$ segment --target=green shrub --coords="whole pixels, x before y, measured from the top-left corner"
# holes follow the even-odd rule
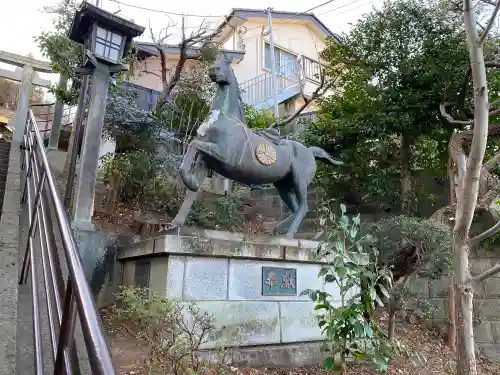
[[[318,324],[325,339],[324,349],[328,355],[324,364],[326,368],[345,374],[347,365],[346,360],[349,356],[360,361],[370,360],[376,365],[379,371],[386,372],[390,358],[404,352],[402,347],[396,340],[389,340],[385,332],[378,327],[372,316],[376,305],[383,305],[382,300],[389,297],[389,289],[392,285],[392,274],[388,268],[378,266],[371,259],[378,259],[378,250],[373,246],[365,246],[368,238],[360,236],[360,220],[358,216],[351,219],[345,215],[346,207],[341,203],[341,214],[338,219],[328,204],[323,208],[321,221],[325,228],[327,240],[319,255],[328,261],[328,266],[322,269],[319,275],[326,284],[334,284],[339,288],[341,301],[334,301],[332,295],[327,292],[318,290],[307,290],[301,293],[309,295],[315,305],[314,309],[317,313]]]
[[[127,331],[149,348],[149,356],[146,363],[150,374],[157,373],[155,370],[163,363],[169,366],[169,370],[175,375],[189,375],[199,372],[208,365],[201,362],[197,353],[201,345],[207,342],[215,333],[212,316],[200,310],[194,303],[186,304],[159,296],[144,288],[131,286],[122,288],[116,296],[117,300],[113,310],[116,323],[127,324]],[[225,352],[219,347],[219,363],[214,366],[221,365]]]

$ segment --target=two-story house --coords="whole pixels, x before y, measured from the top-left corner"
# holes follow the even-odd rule
[[[327,37],[338,39],[313,13],[298,13],[278,11],[272,11],[273,35],[277,80],[276,89],[280,115],[285,116],[292,114],[303,102],[298,78],[297,61],[302,65],[305,84],[303,90],[306,95],[312,93],[318,86],[320,69],[319,54],[325,47],[325,41]],[[273,104],[271,65],[271,56],[268,25],[268,16],[267,11],[237,8],[231,11],[219,28],[220,32],[213,41],[223,44],[222,52],[232,61],[232,66],[241,88],[243,101],[259,109],[272,110]],[[135,47],[143,59],[141,63],[141,73],[130,83],[150,89],[150,96],[142,99],[152,104],[161,88],[159,53],[153,43],[136,42]],[[167,68],[173,68],[178,60],[179,50],[177,46],[166,46]],[[314,101],[306,108],[305,113],[315,112],[316,107]],[[188,60],[187,69],[198,61]]]
[[[331,32],[313,13],[300,13],[277,11],[271,11],[275,59],[275,69],[277,77],[276,88],[276,95],[279,106],[280,118],[292,115],[303,103],[301,89],[306,96],[318,88],[320,71],[319,56],[321,51],[325,48],[326,38],[330,37],[339,40],[338,36]],[[219,32],[213,41],[222,45],[220,51],[230,60],[241,90],[243,100],[246,104],[254,106],[258,109],[273,111],[274,104],[272,87],[271,56],[268,22],[268,13],[263,10],[257,10],[236,8],[232,10],[222,23],[218,27]],[[135,42],[135,47],[140,59],[139,72],[129,84],[130,89],[136,87],[141,107],[153,107],[162,88],[160,55],[155,43]],[[164,49],[167,60],[167,71],[173,71],[181,54],[177,45],[166,45]],[[219,193],[227,191],[229,184],[224,178],[211,179],[212,190]],[[302,112],[312,117],[317,109],[314,100]],[[186,62],[184,69],[189,70],[199,62],[191,59]],[[299,83],[298,61],[302,67],[302,83]],[[197,54],[199,51],[194,48],[187,53]]]

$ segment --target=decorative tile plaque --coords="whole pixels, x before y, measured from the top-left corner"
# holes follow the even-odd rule
[[[293,296],[297,295],[297,276],[296,269],[288,268],[262,267],[262,296]]]

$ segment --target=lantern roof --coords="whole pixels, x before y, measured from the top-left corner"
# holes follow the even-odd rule
[[[84,0],[76,12],[76,13],[67,37],[76,42],[83,44],[94,23],[96,23],[109,30],[119,33],[125,37],[132,38],[139,36],[144,32],[145,28],[132,22],[100,8],[85,1]]]

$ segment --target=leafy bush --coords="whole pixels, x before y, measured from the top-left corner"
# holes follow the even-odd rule
[[[112,187],[120,190],[118,196],[120,201],[129,203],[144,208],[148,208],[143,205],[152,207],[156,210],[164,210],[167,215],[171,216],[176,214],[180,206],[184,192],[184,188],[177,181],[166,174],[163,167],[163,163],[158,159],[154,153],[143,150],[138,150],[129,152],[105,155],[102,159],[101,169],[103,173],[103,178],[105,182],[109,184],[113,181],[118,181],[118,186]]]
[[[415,245],[418,249],[422,266],[419,270],[418,275],[422,277],[427,277],[433,279],[438,279],[448,274],[451,270],[452,263],[451,252],[451,234],[449,228],[443,224],[433,220],[412,217],[400,216],[385,218],[373,223],[368,224],[363,226],[362,233],[369,234],[374,238],[374,245],[380,250],[380,255],[379,260],[381,264],[393,264],[395,258],[399,256],[403,241],[407,241]]]
[[[335,284],[340,290],[340,301],[334,301],[332,295],[327,292],[318,290],[307,290],[301,293],[309,295],[315,304],[314,310],[318,312],[318,323],[326,340],[324,350],[329,354],[324,364],[326,368],[346,374],[346,357],[353,357],[359,361],[370,360],[375,363],[379,371],[386,372],[390,358],[403,352],[402,346],[396,341],[391,341],[383,331],[379,329],[375,321],[371,318],[376,305],[382,305],[382,299],[390,297],[388,290],[392,285],[392,274],[388,268],[380,267],[370,259],[378,259],[378,252],[374,246],[364,247],[368,238],[359,236],[360,216],[350,219],[345,215],[346,207],[341,204],[341,215],[338,219],[328,205],[323,210],[322,224],[326,226],[327,241],[325,246],[320,252],[321,257],[328,260],[329,265],[321,270],[319,276],[323,278],[325,284]]]
[[[376,262],[380,265],[388,265],[392,267],[394,274],[398,274],[404,280],[392,289],[389,305],[389,316],[388,335],[393,338],[395,330],[395,316],[398,311],[405,309],[413,299],[415,308],[412,314],[425,319],[432,315],[432,306],[426,303],[421,297],[410,295],[407,286],[412,276],[419,276],[435,280],[447,275],[451,272],[452,261],[451,252],[451,234],[448,227],[436,221],[412,217],[398,216],[377,221],[364,227],[363,231],[374,238],[373,245],[380,249],[380,259]],[[407,245],[414,249],[406,254]]]
[[[253,106],[244,104],[244,116],[246,125],[251,129],[264,129],[268,128],[275,119],[274,114],[262,110],[258,110]]]
[[[187,218],[187,224],[192,225],[201,226],[205,228],[224,230],[238,230],[242,225],[244,221],[243,215],[240,210],[242,202],[241,197],[235,193],[231,193],[217,198],[213,212],[209,211],[203,204],[203,202],[196,202]]]
[[[129,332],[137,339],[142,341],[150,351],[147,361],[149,373],[159,367],[162,361],[167,364],[174,375],[192,374],[202,370],[205,365],[198,359],[197,351],[215,332],[212,316],[203,312],[194,304],[184,304],[161,297],[144,288],[132,287],[123,287],[117,295],[117,301],[113,309],[114,315],[117,321],[126,324]],[[220,349],[218,354],[223,354]]]

